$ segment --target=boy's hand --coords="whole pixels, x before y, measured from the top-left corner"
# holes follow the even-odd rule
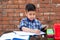
[[[36,29],[31,29],[24,27],[21,29],[26,32],[30,32],[38,34],[40,34],[40,30]]]
[[[40,30],[36,30],[38,29],[34,30],[34,33],[39,34],[40,34]]]
[[[46,24],[44,31],[45,30],[49,27],[47,25]]]
[[[45,31],[48,27],[48,25],[44,25],[41,27],[43,27]]]

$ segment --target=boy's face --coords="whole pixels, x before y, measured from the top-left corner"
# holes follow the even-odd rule
[[[36,15],[36,12],[34,11],[30,11],[26,13],[26,16],[31,20],[35,19]]]

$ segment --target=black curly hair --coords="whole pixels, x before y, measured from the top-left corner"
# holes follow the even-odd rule
[[[36,11],[36,8],[34,4],[29,3],[28,5],[27,3],[25,10],[30,11]]]

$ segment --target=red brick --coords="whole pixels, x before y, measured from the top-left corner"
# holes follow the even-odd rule
[[[8,25],[3,25],[3,30],[6,30],[8,27]]]
[[[51,8],[44,8],[43,11],[46,12],[51,12]]]
[[[39,20],[42,21],[44,20],[44,17],[42,16],[36,18]]]
[[[4,4],[4,5],[8,3],[3,1],[2,4]]]
[[[15,17],[19,17],[20,15],[20,13],[14,13]]]
[[[10,20],[9,23],[9,24],[13,25],[11,24],[14,24],[14,20]]]
[[[47,7],[46,5],[48,4],[40,4],[41,9],[42,8]]]
[[[14,25],[2,25],[4,26],[3,29],[3,30],[8,31],[12,31],[14,29]]]
[[[3,33],[3,31],[0,31],[0,35],[4,34]]]
[[[55,11],[56,5],[55,4],[51,4],[51,8],[54,12]]]
[[[8,28],[8,30],[13,31],[14,29],[14,25],[9,25]]]
[[[15,9],[15,11],[16,13],[25,12],[25,9]]]
[[[14,17],[9,17],[9,20],[14,20]]]
[[[4,11],[8,13],[9,11],[9,13],[14,12],[14,9],[4,9]]]
[[[17,0],[12,0],[15,1],[19,1]]]
[[[53,24],[49,24],[48,28],[52,28],[53,30]]]
[[[19,22],[24,18],[26,17],[19,17],[19,21],[18,19]]]
[[[56,18],[55,16],[50,16],[50,20],[54,21]]]
[[[2,13],[2,9],[0,9],[0,15]]]
[[[14,21],[14,25],[19,25],[20,22],[18,21]]]
[[[36,13],[37,18],[38,17],[43,16],[43,13]]]
[[[52,4],[44,4],[46,8],[51,8],[52,6]]]
[[[2,8],[2,5],[0,5],[0,8]]]
[[[0,21],[0,25],[2,25],[2,21]]]
[[[15,9],[15,11],[14,9],[15,13],[20,13],[20,9]]]
[[[60,20],[56,20],[55,23],[60,23]]]
[[[60,12],[56,12],[56,15],[59,16],[60,16]]]
[[[7,1],[7,4],[13,4],[13,2],[14,1],[11,0]]]
[[[37,4],[39,0],[28,0],[25,2],[30,3],[36,4],[35,3]]]
[[[20,19],[20,17],[14,17],[14,21],[15,20],[19,21]]]
[[[5,17],[7,16],[7,13],[6,12],[2,12],[2,16]]]
[[[4,26],[0,25],[0,31],[2,31],[2,27]]]
[[[44,11],[43,12],[44,8],[39,8],[39,12],[41,13],[45,12]]]
[[[8,13],[8,17],[14,17],[16,15],[13,13]]]
[[[60,16],[55,16],[56,21],[57,20],[60,20]]]
[[[47,24],[46,21],[40,21],[42,25],[43,24]]]
[[[19,5],[19,8],[25,8],[25,5]]]
[[[44,20],[46,21],[50,20],[49,16],[47,15],[48,16],[44,16]]]
[[[2,21],[2,17],[0,17],[0,21]]]
[[[18,1],[19,0],[13,0],[13,4],[19,4]]]
[[[60,3],[60,0],[52,0],[52,3]]]
[[[6,5],[1,5],[2,8],[6,8]]]
[[[18,0],[18,3],[21,4],[25,4],[27,2],[24,0]]]
[[[51,13],[52,12],[55,12],[55,8],[50,8]]]
[[[55,23],[51,24],[52,29],[54,25],[54,24]]]
[[[4,21],[8,21],[9,19],[9,17],[2,17],[3,22]]]
[[[40,0],[40,3],[49,3],[51,1],[49,0]]]
[[[2,17],[2,13],[0,13],[0,17]]]
[[[4,25],[7,24],[5,25],[9,24],[9,21],[2,21],[2,24]]]
[[[49,8],[40,8],[39,11],[42,12],[50,12],[52,10]]]
[[[7,8],[18,8],[18,5],[7,5]]]
[[[1,5],[1,1],[0,3]]]
[[[60,7],[56,7],[55,10],[56,12],[60,12]]]
[[[40,7],[44,8],[42,7],[48,8],[52,8],[53,7],[54,9],[55,5],[56,4],[52,4],[46,3],[48,4],[40,4]]]

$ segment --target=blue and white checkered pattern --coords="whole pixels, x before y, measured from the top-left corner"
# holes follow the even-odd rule
[[[27,18],[23,18],[20,23],[19,29],[20,28],[22,31],[22,27],[25,27],[33,29],[39,29],[40,31],[42,24],[40,23],[41,22],[36,19],[32,20],[32,21]]]

